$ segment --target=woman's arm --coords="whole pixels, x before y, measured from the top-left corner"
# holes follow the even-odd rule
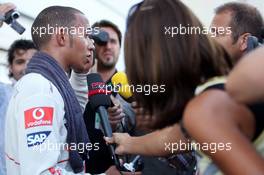
[[[195,98],[190,102],[186,108],[184,115],[184,125],[187,131],[198,144],[207,145],[207,147],[202,147],[202,151],[210,157],[211,157],[215,164],[226,174],[235,175],[260,174],[264,174],[264,160],[258,152],[255,149],[250,141],[254,134],[255,128],[255,120],[250,111],[245,106],[237,104],[229,97],[225,91],[217,90],[208,90]]]
[[[183,143],[187,141],[183,135],[178,124],[174,124],[173,126],[165,128],[161,130],[158,130],[140,137],[132,137],[125,133],[114,133],[112,139],[106,138],[108,139],[106,139],[108,143],[115,143],[119,146],[116,149],[116,153],[119,154],[137,154],[151,156],[163,156],[168,155],[182,151],[186,151],[184,150],[179,150],[179,142]]]
[[[258,101],[264,100],[264,83],[263,79],[264,75],[264,47],[262,47],[245,56],[238,64],[233,70],[230,74],[227,81],[226,88],[228,93],[239,102],[246,103],[250,103]]]

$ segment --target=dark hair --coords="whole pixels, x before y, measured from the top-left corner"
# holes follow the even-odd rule
[[[61,27],[70,29],[75,23],[76,18],[75,14],[83,14],[82,12],[76,9],[71,7],[57,6],[50,6],[41,11],[36,18],[33,23],[31,29],[31,33],[33,41],[38,49],[39,49],[44,45],[50,40],[51,36],[47,31],[48,26],[55,28]],[[40,30],[42,26],[43,27],[44,27],[46,31],[44,35],[40,37],[39,33],[34,33],[37,29]]]
[[[122,35],[121,32],[117,26],[118,25],[116,25],[110,21],[106,20],[101,20],[97,22],[96,22],[92,25],[93,29],[95,27],[109,27],[111,28],[117,33],[120,46],[121,46]]]
[[[139,92],[134,92],[134,96],[139,103],[153,115],[152,118],[154,124],[152,128],[161,128],[179,121],[182,117],[183,111],[187,103],[194,95],[195,88],[201,83],[212,77],[227,74],[230,68],[227,63],[226,59],[230,59],[227,55],[222,47],[216,43],[208,36],[204,34],[192,34],[178,35],[173,37],[165,33],[165,28],[182,26],[197,27],[203,29],[202,25],[195,15],[180,1],[176,0],[153,0],[149,1],[144,1],[129,18],[127,23],[128,27],[125,36],[125,62],[128,78],[131,84],[136,85],[165,85],[165,93],[151,93],[149,96]]]
[[[232,32],[233,43],[235,43],[241,35],[247,32],[258,38],[259,42],[262,42],[263,38],[263,28],[264,26],[263,19],[259,11],[255,7],[248,4],[236,2],[232,2],[221,5],[217,9],[216,7],[215,14],[219,14],[223,12],[231,12],[232,17],[229,25],[230,25]]]
[[[12,65],[13,61],[15,57],[15,54],[17,50],[26,50],[24,51],[31,49],[36,49],[35,45],[34,44],[31,40],[19,39],[21,40],[18,40],[14,41],[8,50],[8,62],[9,66]],[[10,71],[9,76],[10,77],[14,76],[13,75]]]

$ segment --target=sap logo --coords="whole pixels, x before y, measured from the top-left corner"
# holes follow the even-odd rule
[[[51,107],[37,107],[29,109],[24,112],[25,118],[25,126],[26,130],[28,128],[39,126],[50,125],[52,125],[53,117],[53,110],[55,110]]]
[[[42,144],[44,142],[51,132],[52,131],[43,131],[41,132],[34,133],[30,134],[27,134],[27,141],[28,147],[29,147]]]

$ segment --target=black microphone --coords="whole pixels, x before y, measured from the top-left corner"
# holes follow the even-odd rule
[[[99,113],[100,118],[104,133],[106,137],[112,137],[112,131],[108,118],[108,114],[106,109],[111,105],[111,101],[110,97],[111,91],[108,91],[105,84],[102,80],[101,76],[96,73],[92,73],[87,75],[88,91],[88,96],[92,109]],[[120,168],[120,163],[115,153],[113,145],[109,145],[109,148],[113,159],[117,168]]]

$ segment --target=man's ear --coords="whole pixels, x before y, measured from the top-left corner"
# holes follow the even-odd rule
[[[57,31],[59,32],[55,33],[56,40],[58,45],[61,46],[65,46],[66,44],[66,36],[67,38],[65,31],[64,33],[64,29],[60,27],[59,27]]]
[[[248,37],[252,35],[249,33],[245,33],[243,34],[239,37],[239,47],[240,51],[244,52],[245,50],[246,52],[248,45],[247,47]]]

